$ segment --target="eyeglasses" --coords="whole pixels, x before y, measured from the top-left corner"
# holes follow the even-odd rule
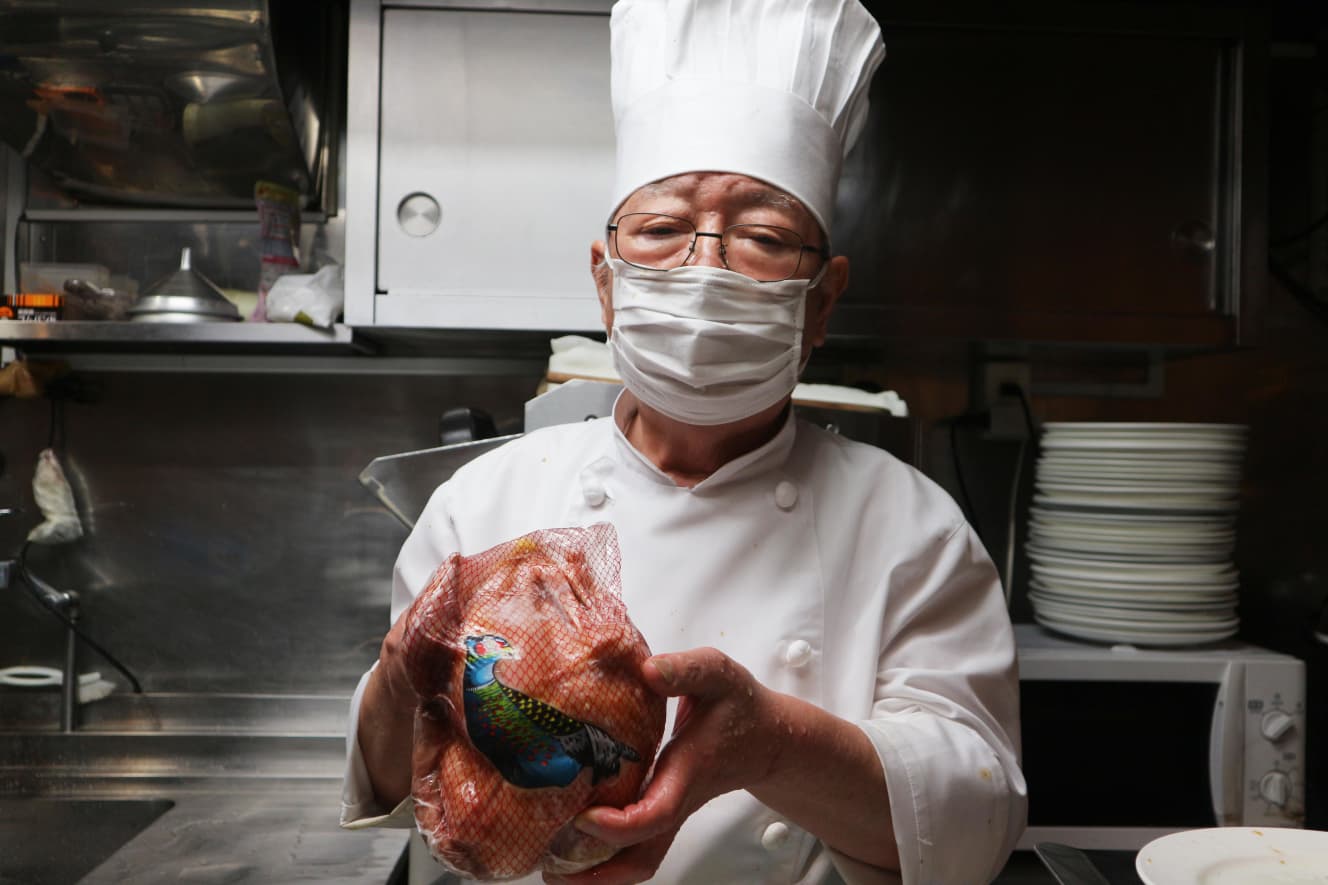
[[[671,270],[682,266],[693,256],[697,237],[711,237],[719,240],[720,259],[725,267],[761,282],[773,282],[789,279],[798,274],[804,252],[810,252],[828,259],[828,252],[823,247],[806,245],[799,233],[783,227],[760,224],[737,224],[729,226],[719,233],[697,231],[693,223],[686,219],[653,213],[632,213],[621,216],[606,228],[614,237],[614,244],[620,259],[642,269]]]

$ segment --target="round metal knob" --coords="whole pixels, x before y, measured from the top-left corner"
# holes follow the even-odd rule
[[[406,234],[413,237],[424,237],[434,232],[438,227],[441,220],[441,208],[437,201],[427,194],[417,192],[406,196],[399,204],[397,214],[399,225]]]

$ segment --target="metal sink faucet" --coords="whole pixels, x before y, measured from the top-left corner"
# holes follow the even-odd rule
[[[79,678],[77,667],[78,638],[76,626],[79,615],[79,598],[76,592],[59,590],[25,570],[21,571],[18,560],[0,560],[0,591],[9,589],[15,576],[21,577],[35,592],[43,603],[60,617],[66,627],[66,644],[61,686],[61,730],[66,733],[72,733],[76,726]]]

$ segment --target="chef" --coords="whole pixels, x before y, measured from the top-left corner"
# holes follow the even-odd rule
[[[828,237],[841,160],[865,121],[869,80],[885,54],[878,25],[856,0],[622,0],[612,10],[612,85],[617,137],[616,191],[603,238],[590,246],[591,270],[624,389],[609,418],[535,431],[469,464],[435,492],[396,561],[392,605],[394,627],[353,699],[342,825],[410,824],[410,758],[415,698],[403,673],[400,616],[440,562],[454,552],[469,555],[537,529],[611,522],[620,540],[624,599],[655,655],[642,668],[652,689],[677,701],[671,734],[642,798],[626,809],[592,808],[578,816],[577,827],[621,848],[614,858],[565,882],[759,883],[980,883],[998,874],[1024,825],[1027,799],[1019,765],[1015,646],[996,571],[954,502],[928,479],[884,452],[799,422],[791,413],[791,393],[848,280],[848,260],[832,253]]]

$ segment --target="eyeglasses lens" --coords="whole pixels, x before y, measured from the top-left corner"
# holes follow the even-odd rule
[[[790,278],[797,272],[803,250],[802,238],[795,232],[782,227],[756,224],[738,224],[725,229],[721,241],[721,254],[726,267],[760,281],[776,281]],[[695,227],[686,219],[650,213],[635,213],[622,216],[617,220],[616,245],[621,258],[631,264],[648,269],[669,270],[682,266],[690,257],[696,237]]]

